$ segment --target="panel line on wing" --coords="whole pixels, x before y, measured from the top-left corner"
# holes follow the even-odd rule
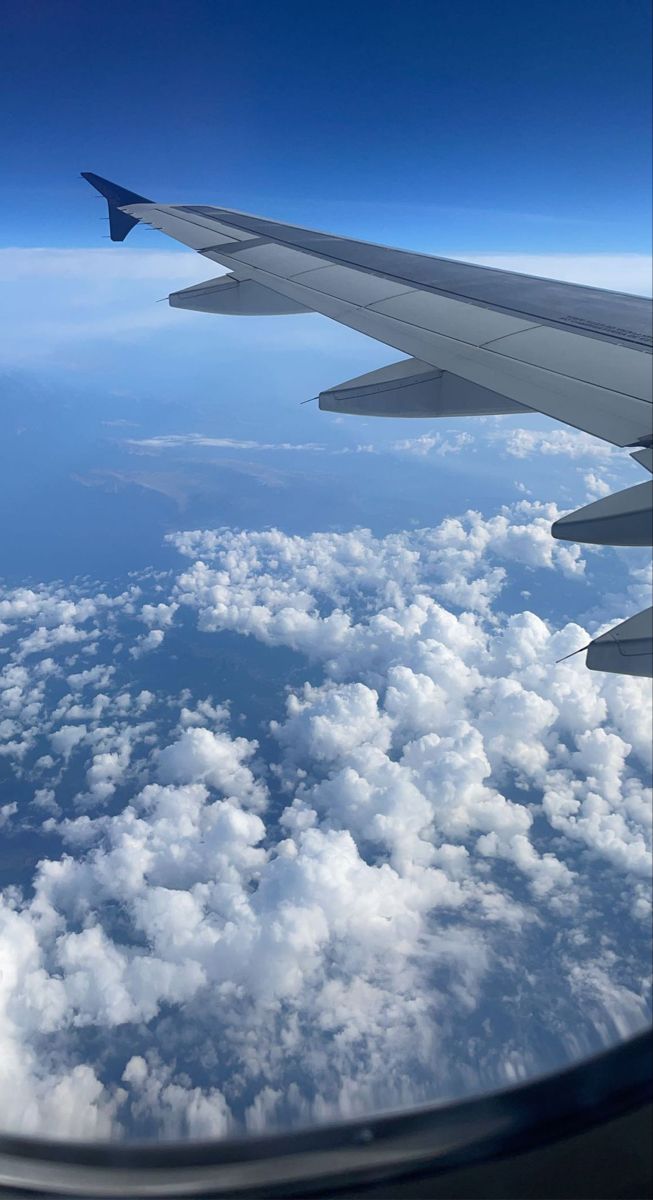
[[[223,242],[210,245],[200,249],[197,252],[204,255],[214,252],[220,252],[229,246],[228,252],[234,254],[238,251],[233,249],[237,246],[237,250],[250,248],[251,249],[255,248],[260,245],[264,245],[269,244],[269,239],[259,238],[253,238],[245,241],[233,239],[229,239]]]

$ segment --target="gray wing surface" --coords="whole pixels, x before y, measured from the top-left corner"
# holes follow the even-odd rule
[[[97,176],[84,175],[108,200],[113,240],[122,240],[137,221],[146,223],[226,268],[229,274],[171,294],[173,307],[233,315],[318,312],[398,350],[410,358],[321,392],[320,407],[327,410],[383,416],[430,417],[537,411],[619,446],[646,449],[653,443],[651,303],[645,298],[494,269],[353,240],[218,207],[156,204]],[[591,522],[592,541],[609,542],[615,527],[613,510],[604,505],[605,525],[601,525],[602,509],[556,527],[556,536],[578,539]],[[641,544],[642,530],[650,526],[653,486],[649,480],[637,494],[638,535],[630,542],[621,519],[621,544]]]

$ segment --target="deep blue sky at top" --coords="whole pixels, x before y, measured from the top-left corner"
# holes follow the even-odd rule
[[[647,0],[501,0],[347,0],[311,4],[294,0],[114,0],[108,5],[79,0],[25,0],[4,8],[0,74],[5,133],[2,138],[2,245],[99,245],[99,209],[78,173],[90,169],[159,200],[215,203],[426,249],[482,251],[647,251],[650,239],[650,6]]]

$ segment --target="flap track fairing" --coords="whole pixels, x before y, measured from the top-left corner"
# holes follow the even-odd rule
[[[319,408],[324,411],[361,416],[416,418],[456,417],[530,412],[529,409],[503,396],[455,375],[415,359],[407,359],[360,376],[320,393]]]
[[[171,307],[222,315],[285,315],[312,311],[303,305],[252,280],[238,280],[227,274],[170,294],[169,303]]]
[[[653,608],[649,608],[635,615],[592,641],[587,651],[586,664],[590,669],[644,677],[650,677],[653,673]]]
[[[555,538],[602,545],[625,546],[651,546],[653,542],[653,481],[647,481],[603,498],[561,518],[552,525],[552,533]]]

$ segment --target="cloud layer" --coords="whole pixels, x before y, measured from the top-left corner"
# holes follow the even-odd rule
[[[220,273],[221,269],[190,253],[163,248],[148,250],[131,246],[106,248],[0,247],[0,277],[8,302],[2,315],[4,332],[1,361],[11,366],[33,364],[35,354],[40,358],[56,357],[92,341],[98,345],[129,344],[160,335],[169,337],[175,329],[183,328],[188,346],[189,328],[187,317],[180,323],[180,314],[155,301],[177,288]],[[651,258],[645,254],[616,254],[458,255],[464,260],[515,271],[621,291],[651,295]],[[327,339],[330,345],[354,345],[357,336],[328,328],[327,322],[307,326],[302,318],[291,319],[293,349],[302,344],[319,345]],[[249,345],[254,335],[259,342],[274,345],[280,338],[279,322],[229,323],[230,340],[246,325]]]
[[[5,887],[0,910],[0,1106],[12,1128],[66,1135],[200,1137],[317,1121],[501,1086],[598,1048],[641,1027],[649,1017],[650,697],[644,680],[589,673],[579,657],[556,661],[588,640],[588,629],[567,621],[557,628],[507,602],[507,584],[528,577],[534,590],[561,583],[590,593],[592,560],[549,538],[554,506],[523,502],[490,518],[471,512],[430,529],[376,538],[366,530],[295,537],[277,531],[193,530],[170,539],[187,562],[176,577],[146,573],[117,596],[93,587],[16,589],[0,596],[4,632],[2,750],[16,781],[2,820],[15,836],[32,836],[39,847],[33,871]],[[190,645],[248,637],[264,653],[300,656],[302,684],[285,689],[283,664],[267,709],[276,716],[253,731],[225,694],[200,694],[181,684],[177,636]],[[594,625],[627,615],[629,600],[616,595]],[[153,689],[142,673],[153,659],[170,666]]]

